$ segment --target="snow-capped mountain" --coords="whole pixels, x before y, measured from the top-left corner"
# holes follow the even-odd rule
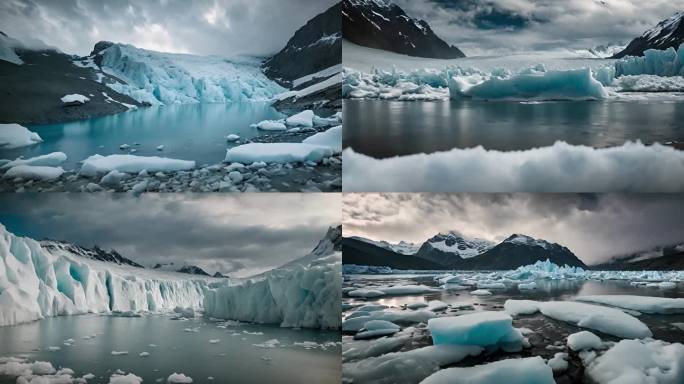
[[[572,52],[579,57],[586,58],[610,58],[619,52],[625,49],[627,45],[623,43],[619,42],[612,42],[610,43],[596,46],[592,48],[586,49],[582,49]]]
[[[358,45],[419,57],[451,59],[466,56],[457,47],[449,45],[434,33],[428,23],[422,20],[409,17],[398,5],[384,0],[342,0],[342,33],[344,38]]]
[[[444,269],[444,267],[432,261],[416,257],[412,254],[407,254],[399,253],[395,250],[386,242],[379,242],[360,237],[350,237],[342,239],[342,245],[343,263],[367,266],[372,266],[389,267],[395,269],[412,270],[433,270]]]
[[[322,262],[338,262],[341,256],[340,253],[342,250],[342,226],[339,225],[334,227],[329,227],[325,235],[324,236],[310,253],[302,257],[289,262],[281,266],[280,268],[290,268],[294,266],[305,266],[315,264]]]
[[[353,239],[371,244],[378,247],[386,249],[399,254],[406,255],[414,255],[420,249],[420,245],[408,242],[402,241],[398,243],[392,243],[385,241],[377,241],[361,237],[356,236],[352,236],[351,239]]]
[[[573,267],[579,267],[586,268],[586,265],[567,248],[561,245],[543,240],[520,234],[513,234],[503,241],[477,257],[472,259],[471,265],[473,269],[514,269],[520,266],[533,264],[538,261],[548,260],[557,265],[567,265]]]
[[[172,262],[169,263],[158,263],[153,266],[152,269],[171,272],[175,272],[189,274],[205,276],[212,276],[201,268],[197,266],[185,264],[179,267]]]
[[[103,80],[113,82],[122,80],[103,73],[97,67],[74,64],[74,57],[38,41],[19,41],[0,32],[0,73],[2,73],[2,92],[0,92],[0,123],[42,124],[82,119],[122,112],[143,104],[106,86]],[[79,94],[88,98],[88,103],[76,105],[68,105],[62,102],[61,98],[68,94]]]
[[[145,267],[121,255],[115,250],[106,251],[96,246],[89,248],[83,247],[66,241],[48,240],[44,240],[39,243],[45,251],[55,255],[58,254],[63,253],[79,257],[106,262],[114,263],[118,265],[126,265],[141,268]]]
[[[330,76],[313,77],[307,81],[295,81],[306,76],[318,73],[326,69],[340,65],[342,61],[340,9],[340,4],[338,3],[310,20],[295,32],[282,50],[264,62],[262,67],[265,74],[287,88],[300,89]]]
[[[664,246],[660,246],[626,255],[615,256],[608,262],[592,266],[593,269],[602,270],[684,270],[684,243],[678,243]]]
[[[429,260],[444,266],[453,267],[458,267],[465,264],[461,260],[472,258],[480,255],[493,247],[494,243],[486,240],[474,238],[472,239],[467,238],[456,232],[451,231],[446,233],[440,233],[434,236],[423,243],[416,255],[418,257]]]
[[[654,27],[646,31],[640,36],[632,40],[625,49],[615,54],[613,58],[621,58],[625,56],[643,56],[645,50],[652,49],[664,50],[671,47],[677,49],[684,41],[684,10],[676,13],[672,16],[660,22]]]

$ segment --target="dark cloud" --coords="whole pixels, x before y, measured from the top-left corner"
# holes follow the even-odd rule
[[[496,54],[518,51],[585,49],[617,42],[626,43],[663,20],[682,10],[681,2],[666,0],[643,1],[639,0],[564,0],[402,0],[393,0],[411,16],[426,19],[440,37],[464,50],[467,55]]]
[[[106,40],[132,44],[146,49],[207,55],[212,54],[227,56],[242,55],[268,55],[281,49],[296,30],[317,14],[324,11],[337,1],[331,0],[288,0],[284,1],[266,0],[157,0],[145,1],[123,0],[5,0],[0,3],[0,30],[18,39],[37,38],[68,53],[84,55],[90,52],[97,41]]]
[[[54,194],[26,195],[6,194],[0,203],[0,221],[16,234],[38,239],[49,238],[68,241],[85,246],[97,245],[105,249],[114,248],[124,255],[142,264],[150,266],[156,263],[193,264],[214,271],[244,276],[275,267],[307,254],[324,235],[327,227],[339,223],[340,194],[284,194],[280,195],[268,194],[164,195],[146,194],[138,198],[123,194],[82,195]]]
[[[357,235],[377,240],[421,242],[439,232],[454,230],[467,236],[499,241],[514,233],[521,233],[565,245],[586,263],[592,264],[604,261],[611,257],[649,249],[656,246],[668,245],[684,241],[684,223],[681,219],[681,214],[684,210],[684,195],[574,194],[345,194],[343,200],[343,228],[345,236]]]

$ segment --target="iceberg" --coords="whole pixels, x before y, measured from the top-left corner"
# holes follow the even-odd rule
[[[475,313],[457,316],[433,318],[428,321],[428,327],[435,345],[447,344],[452,345],[474,345],[486,348],[499,348],[510,352],[522,350],[523,337],[519,330],[512,327],[512,317],[504,312],[490,311],[483,311]]]
[[[279,163],[306,162],[311,162],[318,163],[323,159],[333,155],[333,149],[325,146],[302,143],[250,143],[228,148],[224,162],[230,163],[234,162],[246,164],[250,164],[254,162]]]
[[[679,76],[684,76],[684,43],[676,50],[672,47],[665,50],[649,49],[644,51],[644,55],[639,57],[629,56],[616,61],[615,64],[616,76],[635,75]]]
[[[29,131],[27,128],[18,124],[0,124],[0,148],[5,149],[12,149],[36,144],[43,141],[41,137],[37,133]]]
[[[502,360],[487,364],[472,367],[456,368],[450,368],[438,371],[419,383],[423,384],[444,384],[463,383],[496,384],[504,383],[509,384],[555,384],[551,367],[548,366],[540,356],[526,358]]]
[[[182,160],[153,156],[148,157],[132,155],[112,155],[104,156],[97,154],[84,159],[79,173],[84,176],[89,177],[94,177],[100,175],[105,174],[114,170],[125,173],[138,173],[144,170],[149,172],[168,171],[186,171],[195,168],[195,161]]]

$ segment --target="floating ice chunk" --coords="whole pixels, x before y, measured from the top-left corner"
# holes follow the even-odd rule
[[[438,371],[419,383],[423,384],[443,384],[466,383],[489,384],[555,384],[552,368],[548,366],[540,356],[527,358],[502,360],[487,364],[470,367],[460,368],[450,368]]]
[[[130,176],[125,173],[120,172],[116,170],[112,170],[103,176],[100,181],[100,184],[107,186],[116,186],[120,184],[124,180]]]
[[[226,141],[230,142],[234,142],[240,139],[240,136],[236,134],[230,134],[226,136]]]
[[[554,372],[563,372],[567,370],[568,366],[567,357],[568,359],[568,354],[563,352],[559,352],[554,355],[555,356],[546,363]]]
[[[127,173],[138,173],[144,170],[149,172],[168,171],[185,171],[195,168],[195,161],[190,161],[159,157],[154,156],[150,157],[131,155],[113,155],[103,156],[96,154],[84,160],[80,172],[82,176],[93,177],[115,170]]]
[[[658,287],[661,289],[675,289],[677,286],[677,284],[678,283],[666,281],[668,282],[663,282],[659,283]]]
[[[67,94],[60,99],[64,105],[81,105],[86,103],[91,100],[87,97],[83,95],[79,94]]]
[[[369,358],[370,357],[378,356],[399,350],[412,338],[408,335],[403,336],[389,337],[383,337],[379,339],[368,341],[359,341],[355,342],[351,341],[343,343],[343,349],[342,356],[343,362]]]
[[[573,146],[563,142],[557,142],[552,146],[521,151],[506,152],[487,150],[481,147],[466,149],[454,149],[450,151],[402,156],[384,159],[376,159],[355,152],[350,148],[344,149],[343,154],[344,169],[343,182],[345,192],[387,191],[398,192],[459,192],[562,192],[591,190],[598,192],[676,192],[684,190],[684,165],[684,151],[657,144],[647,146],[640,143],[626,143],[622,146],[596,149],[584,146]],[[446,174],[440,170],[450,170]]]
[[[458,316],[434,318],[428,321],[428,327],[435,345],[445,344],[458,345],[475,345],[483,347],[499,347],[507,351],[514,351],[521,350],[523,338],[521,332],[512,327],[512,317],[505,312],[487,311]]]
[[[399,285],[395,286],[382,286],[374,287],[370,290],[365,291],[377,291],[389,296],[396,295],[411,295],[427,293],[439,292],[439,290],[432,287],[427,286],[423,285]],[[349,296],[360,296],[369,297],[363,294],[359,294],[358,292],[364,292],[364,290],[358,290],[349,292],[348,293]]]
[[[466,87],[453,79],[449,84],[450,95],[452,99],[458,99],[464,97],[469,97],[488,100],[504,99],[509,100],[524,99],[547,100],[567,100],[604,99],[609,96],[602,84],[593,78],[590,68],[580,69],[551,71],[535,74],[519,74],[506,79],[492,78],[474,86]]]
[[[36,144],[43,141],[41,137],[37,133],[29,131],[27,128],[18,124],[0,124],[0,148],[5,149],[12,149]]]
[[[210,339],[209,342],[211,344],[218,344],[220,341],[220,339]]]
[[[138,356],[142,357],[146,357],[150,356],[150,353],[148,352],[144,351],[138,354],[140,355]]]
[[[251,143],[228,148],[224,162],[228,162],[251,163],[257,161],[263,161],[269,163],[276,163],[309,162],[318,163],[323,159],[333,155],[333,150],[328,147],[299,143]]]
[[[118,147],[122,150],[127,150],[131,147],[130,146],[129,144],[123,144]]]
[[[128,354],[128,351],[117,351],[113,350],[115,351],[111,351],[111,355],[113,356],[126,355]]]
[[[576,351],[591,349],[597,349],[601,347],[602,341],[599,337],[592,333],[588,331],[582,331],[569,335],[567,339],[567,345],[571,350]]]
[[[165,147],[166,146],[162,144],[162,145],[157,146],[156,149],[159,151],[163,151]]]
[[[167,383],[170,384],[184,384],[193,383],[193,379],[190,377],[182,373],[175,373],[174,371],[174,373],[170,375],[167,379]]]
[[[323,132],[317,133],[303,140],[303,143],[307,144],[318,145],[322,146],[329,147],[336,153],[340,153],[342,150],[342,126],[338,125],[327,130]]]
[[[349,317],[342,322],[342,331],[358,331],[362,329],[369,320],[383,320],[395,323],[406,324],[425,322],[437,316],[434,312],[427,310],[404,311],[398,310],[384,310],[382,311],[374,311],[365,316],[354,317],[352,318]]]
[[[264,120],[254,125],[255,128],[263,130],[272,131],[282,131],[287,129],[285,124],[281,121],[275,120]]]
[[[442,311],[448,308],[449,304],[443,302],[438,300],[433,300],[428,303],[428,310],[435,311],[435,312]]]
[[[8,162],[0,166],[0,169],[7,169],[16,166],[20,165],[39,166],[46,166],[55,167],[60,165],[67,160],[67,156],[62,152],[54,152],[49,154],[39,156],[26,159],[20,158]]]
[[[627,295],[592,295],[588,296],[580,296],[576,298],[577,301],[590,302],[612,306],[627,309],[634,310],[645,313],[670,314],[677,314],[684,313],[684,298],[671,298],[644,296]]]
[[[359,288],[361,289],[357,289],[347,292],[348,295],[352,297],[359,297],[370,298],[384,296],[385,294],[383,291],[374,289],[369,289]]]
[[[404,352],[397,352],[385,354],[377,357],[372,357],[356,362],[344,363],[342,370],[343,382],[369,382],[380,384],[391,384],[416,383],[435,372],[443,366],[456,363],[469,356],[479,355],[484,349],[476,346],[446,345],[433,345],[427,347],[419,348]]]
[[[423,308],[428,306],[428,304],[424,302],[420,302],[416,303],[408,304],[407,307],[409,309],[415,310],[416,309]]]
[[[470,292],[471,295],[480,296],[485,296],[492,295],[492,293],[490,291],[482,289],[478,289]]]
[[[285,122],[289,126],[294,126],[313,127],[314,114],[312,110],[305,110],[287,118]]]
[[[666,342],[657,340],[621,340],[602,355],[594,359],[586,368],[585,373],[597,383],[669,383],[673,384],[684,382],[684,345],[680,343],[670,344]]]
[[[29,180],[53,180],[60,177],[64,172],[63,168],[59,167],[40,166],[20,165],[10,168],[4,175],[5,178],[21,178]]]
[[[140,384],[144,381],[142,378],[130,373],[126,375],[120,374],[114,374],[110,377],[109,384]]]
[[[364,323],[363,329],[358,333],[354,337],[355,340],[368,339],[383,336],[389,336],[394,334],[400,331],[400,327],[392,322],[383,320],[371,320]]]
[[[279,340],[275,339],[271,339],[266,341],[265,341],[262,343],[257,344],[253,344],[254,346],[262,348],[275,348],[280,344]]]

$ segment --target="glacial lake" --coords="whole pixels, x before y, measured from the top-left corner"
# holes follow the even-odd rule
[[[229,134],[238,134],[243,140],[268,133],[250,127],[251,124],[267,119],[276,119],[284,117],[268,103],[256,102],[252,103],[233,103],[191,104],[149,107],[101,117],[64,123],[32,126],[27,127],[36,132],[43,138],[44,142],[37,145],[11,150],[0,150],[0,159],[14,159],[20,156],[31,157],[58,151],[66,153],[68,158],[63,167],[67,169],[77,168],[77,163],[94,154],[108,155],[130,153],[119,148],[123,144],[129,144],[130,148],[136,150],[135,155],[168,157],[196,161],[198,166],[205,164],[216,164],[224,160],[226,149],[236,144],[227,143],[225,137]],[[155,149],[160,145],[164,145],[163,152]]]
[[[88,383],[108,383],[111,375],[117,370],[141,376],[144,383],[155,383],[160,377],[165,384],[167,376],[175,372],[192,377],[194,383],[340,383],[340,332],[303,329],[299,330],[274,326],[245,324],[233,325],[221,328],[219,323],[200,318],[179,321],[163,315],[152,315],[136,318],[93,315],[81,315],[50,318],[34,322],[0,328],[0,357],[19,356],[27,357],[31,361],[50,361],[55,368],[66,367],[73,369],[77,378],[90,372],[96,376]],[[318,347],[307,349],[294,343],[307,341],[322,344],[329,342],[337,343],[324,349]],[[255,346],[271,339],[277,339],[279,343],[274,349]],[[0,384],[16,383],[15,379],[0,376]],[[125,355],[112,355],[111,351],[128,351]],[[72,346],[63,345],[67,339],[74,339]],[[143,352],[149,352],[149,357],[138,356]],[[55,351],[50,351],[48,347],[60,347]],[[218,343],[209,343],[213,339],[219,339]]]
[[[638,100],[520,102],[478,101],[474,100],[421,102],[345,99],[343,108],[344,132],[343,142],[345,148],[350,147],[357,152],[378,158],[449,150],[455,148],[469,148],[479,146],[500,151],[523,150],[551,145],[560,139],[573,145],[584,145],[598,148],[621,145],[626,141],[640,140],[646,144],[657,142],[684,142],[684,97],[678,98]]]

